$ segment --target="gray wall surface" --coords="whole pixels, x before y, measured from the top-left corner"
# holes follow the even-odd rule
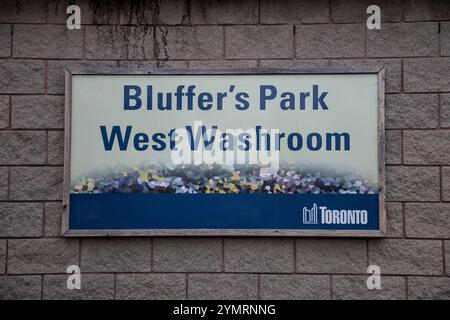
[[[201,1],[195,0],[145,1],[71,1],[81,6],[82,30],[68,30],[65,25],[67,0],[3,0],[0,6],[0,299],[58,299],[62,298],[225,299],[311,299],[411,299],[450,298],[450,1],[444,0],[339,0],[299,1],[291,0]],[[305,67],[316,66],[386,66],[387,208],[387,239],[288,238],[61,238],[64,108],[64,68],[69,66],[191,68]],[[366,268],[373,263],[381,267],[382,290],[369,291],[366,287]],[[72,264],[80,265],[82,273],[82,290],[66,289],[66,267]],[[367,5],[380,4],[382,17],[381,30],[367,30]]]

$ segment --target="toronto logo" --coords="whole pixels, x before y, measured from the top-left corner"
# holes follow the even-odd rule
[[[312,225],[318,224],[351,225],[364,225],[368,224],[368,210],[355,210],[341,209],[343,210],[330,209],[326,206],[319,206],[319,208],[315,202],[310,210],[306,205],[303,209],[303,224]]]
[[[316,204],[314,203],[313,207],[310,209],[309,209],[305,206],[303,209],[303,224],[318,224],[318,209]]]

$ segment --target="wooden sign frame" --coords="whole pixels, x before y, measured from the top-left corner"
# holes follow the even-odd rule
[[[334,67],[299,69],[251,69],[227,70],[159,69],[133,69],[111,68],[83,68],[66,70],[65,77],[65,139],[63,209],[62,228],[62,235],[69,237],[110,236],[283,236],[316,237],[385,237],[386,227],[385,188],[385,69],[381,67],[359,67]],[[69,230],[70,170],[71,138],[71,125],[72,105],[71,101],[72,89],[72,75],[79,75],[202,75],[231,75],[270,75],[297,74],[301,75],[364,74],[376,74],[378,81],[378,152],[379,196],[379,230],[370,231],[348,230],[296,230],[238,229],[185,229],[101,230]]]

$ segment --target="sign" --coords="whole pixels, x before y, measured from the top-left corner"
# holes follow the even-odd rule
[[[134,71],[74,70],[66,72],[66,111],[65,206],[63,232],[67,236],[98,235],[290,235],[335,236],[382,236],[385,227],[384,188],[384,70],[361,68],[352,70],[333,69],[302,71],[295,70],[173,71],[164,70]]]

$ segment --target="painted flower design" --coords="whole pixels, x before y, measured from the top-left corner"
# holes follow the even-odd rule
[[[94,176],[80,178],[78,182],[72,186],[71,193],[163,193],[218,194],[238,194],[257,193],[280,194],[310,193],[317,194],[324,193],[347,194],[372,194],[378,192],[377,185],[370,181],[353,175],[323,174],[316,172],[290,167],[277,169],[253,166],[244,166],[237,168],[233,168],[217,165],[179,166],[170,168],[162,165],[122,168],[118,170],[108,170]]]

